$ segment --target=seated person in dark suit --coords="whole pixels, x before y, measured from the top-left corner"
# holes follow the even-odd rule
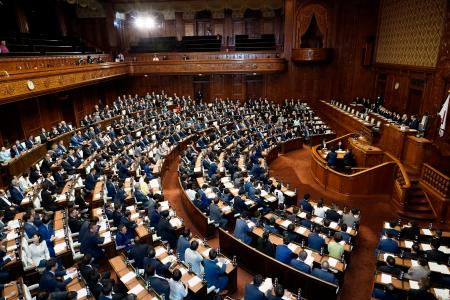
[[[335,168],[337,163],[337,156],[336,149],[333,147],[329,153],[328,153],[326,157],[327,163],[327,165],[331,167],[331,168]]]
[[[420,234],[420,230],[415,221],[411,221],[410,224],[410,226],[406,226],[403,228],[402,229],[400,233],[400,237],[403,239],[412,240],[417,240],[417,239]]]
[[[291,223],[292,224],[289,224],[285,233],[291,242],[301,243],[301,239],[299,234],[295,232],[295,225]]]
[[[259,290],[259,286],[264,282],[264,279],[262,275],[258,274],[256,274],[253,279],[253,283],[249,283],[245,285],[245,290],[244,299],[247,300],[264,300],[268,299],[264,293]]]
[[[305,260],[307,259],[308,255],[309,254],[305,251],[303,250],[299,253],[298,258],[293,258],[290,263],[291,266],[303,272],[307,273],[311,273],[311,266],[306,263]]]
[[[80,230],[83,223],[83,221],[80,214],[79,214],[78,210],[74,208],[70,208],[69,211],[69,219],[68,224],[70,229],[72,233],[78,233]]]
[[[101,247],[104,242],[105,237],[100,237],[98,233],[99,226],[93,223],[89,223],[89,230],[81,241],[80,252],[84,254],[90,254],[94,259],[94,261],[98,261],[100,259],[104,257],[104,253]],[[81,231],[80,234],[81,236]]]
[[[169,298],[170,292],[170,286],[168,280],[165,278],[160,276],[156,276],[155,271],[155,269],[153,265],[147,265],[145,268],[145,279],[155,291],[158,295],[164,295],[165,299],[171,299]]]
[[[390,232],[386,232],[386,238],[384,238],[380,239],[377,249],[379,251],[395,254],[397,254],[399,249],[399,246],[397,241],[393,239],[392,233]]]
[[[323,260],[321,264],[321,268],[314,268],[310,274],[318,278],[331,283],[334,284],[338,284],[338,280],[337,279],[333,273],[329,272],[329,264],[327,260]]]
[[[433,294],[428,291],[430,287],[430,281],[427,279],[423,279],[419,281],[419,289],[410,289],[407,294],[407,299],[410,300],[436,300],[436,298]]]
[[[314,228],[314,232],[311,232],[308,237],[308,247],[314,250],[319,251],[320,251],[323,246],[324,248],[325,243],[325,240],[319,235],[320,231],[320,227],[316,225]]]
[[[148,256],[143,259],[144,270],[148,265],[151,265],[154,269],[157,274],[163,276],[168,269],[171,263],[169,261],[165,264],[163,264],[160,260],[155,257],[156,253],[155,249],[151,246],[149,246],[148,249],[147,255]]]
[[[420,248],[419,244],[415,242],[411,247],[411,251],[410,252],[406,251],[403,253],[403,257],[406,258],[408,258],[416,260],[419,258],[419,252]]]
[[[298,206],[304,211],[312,213],[313,211],[313,207],[309,202],[310,195],[311,194],[307,193],[303,196],[305,197],[300,201]]]
[[[441,245],[439,240],[432,240],[430,244],[432,249],[425,252],[426,256],[426,258],[430,261],[436,262],[442,264],[443,264],[447,263],[448,257],[445,253],[439,250],[439,248]]]
[[[383,230],[381,232],[382,235],[385,235],[386,232],[390,232],[391,233],[393,237],[398,238],[400,237],[400,232],[395,229],[395,228],[397,225],[397,221],[393,220],[392,219],[389,223],[389,227],[391,228],[383,228]]]
[[[134,259],[134,266],[139,269],[144,269],[144,259],[148,252],[149,246],[149,245],[145,243],[146,242],[140,239],[136,236],[135,240],[135,244],[133,248],[131,249],[129,253],[130,259]]]
[[[170,245],[171,249],[176,247],[177,237],[175,228],[170,224],[169,210],[165,210],[161,212],[161,218],[158,223],[156,227],[157,234],[160,236],[163,241],[167,241]]]
[[[66,271],[57,271],[58,265],[55,259],[50,259],[47,263],[46,269],[42,275],[40,279],[39,286],[40,290],[49,292],[49,293],[61,291],[65,291],[66,285],[70,283],[74,278],[70,277],[62,282],[56,279],[58,277],[66,275]]]
[[[55,200],[51,194],[49,190],[49,185],[46,183],[45,182],[42,186],[41,196],[42,202],[41,202],[44,209],[48,211],[52,211],[54,212],[62,209],[62,206],[61,206],[55,202]]]
[[[275,226],[276,222],[274,217],[272,217],[267,221],[265,222],[264,226],[264,230],[267,231],[271,233],[279,233],[278,229]]]
[[[354,155],[351,148],[348,148],[346,152],[343,159],[344,167],[347,171],[351,171],[351,168],[355,167],[356,163]]]
[[[372,297],[377,299],[384,300],[396,300],[400,299],[400,297],[396,292],[395,288],[392,284],[388,284],[384,286],[384,289],[376,288],[375,287],[372,293]]]
[[[307,212],[304,220],[303,218],[300,222],[300,225],[309,229],[310,229],[312,225],[313,227],[313,224],[311,220],[312,216],[312,214],[308,212],[308,214]]]
[[[228,283],[228,278],[226,272],[226,265],[225,263],[220,266],[216,263],[218,263],[217,257],[217,253],[215,249],[211,249],[209,252],[209,259],[204,259],[204,268],[205,278],[207,282],[207,287],[215,286],[216,289],[219,289],[220,292],[223,292]]]
[[[337,208],[335,203],[333,203],[331,208],[326,211],[325,214],[325,218],[331,221],[338,222],[341,217],[341,214],[340,216],[338,212],[337,214]]]
[[[185,260],[185,253],[186,249],[190,247],[190,243],[191,233],[189,229],[187,228],[185,228],[183,232],[179,237],[177,243],[177,258],[178,256],[180,260],[183,261]]]
[[[378,269],[379,272],[381,272],[393,275],[398,277],[399,275],[400,277],[401,269],[395,267],[395,259],[394,257],[389,255],[386,259],[386,265],[384,266],[380,266]]]
[[[263,236],[258,238],[257,240],[256,247],[257,250],[271,257],[274,257],[274,246],[270,240],[269,239],[270,234],[268,231],[264,231]]]
[[[292,259],[294,256],[295,255],[288,246],[290,242],[289,238],[285,236],[283,239],[283,244],[278,245],[276,246],[275,259],[276,259],[281,262],[287,264],[289,264]]]

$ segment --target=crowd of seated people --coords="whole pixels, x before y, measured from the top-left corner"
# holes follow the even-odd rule
[[[385,221],[380,240],[375,253],[377,257],[377,274],[380,279],[376,279],[373,293],[373,297],[377,299],[437,299],[443,295],[448,295],[450,284],[450,275],[448,267],[449,257],[450,236],[449,233],[438,228],[427,227],[420,227],[413,221],[406,224],[402,224],[401,220]],[[408,283],[408,288],[394,284],[394,280]]]
[[[383,106],[384,101],[382,97],[378,97],[374,101],[368,98],[362,98],[356,97],[353,101],[353,103],[362,105],[369,111],[374,112],[382,116],[388,120],[392,122],[397,124],[406,126],[412,129],[418,130],[420,122],[419,118],[415,115],[411,115],[409,118],[407,114],[400,115],[399,113],[390,111],[390,110]]]
[[[272,119],[261,117],[259,120],[248,118],[241,122],[232,124],[230,131],[222,127],[200,137],[195,144],[189,145],[181,159],[179,168],[180,180],[187,196],[197,208],[207,215],[212,222],[225,229],[230,218],[235,218],[234,235],[244,243],[256,245],[257,249],[287,264],[293,265],[303,272],[311,273],[320,278],[334,283],[338,282],[326,259],[313,269],[310,253],[303,251],[295,255],[290,248],[291,242],[303,243],[318,253],[328,254],[330,258],[341,260],[344,253],[344,246],[350,239],[347,229],[355,228],[359,222],[358,210],[349,211],[346,207],[342,212],[334,205],[327,208],[321,200],[314,208],[309,202],[309,195],[305,195],[304,199],[290,213],[285,204],[285,196],[281,191],[281,187],[270,179],[264,162],[263,153],[278,142],[277,122],[283,118]],[[269,234],[284,234],[283,243],[276,246],[270,243]],[[257,238],[252,234],[252,229],[255,224],[263,226],[264,232],[262,236]],[[305,230],[312,232],[307,236],[303,237],[294,231],[295,226],[305,226]],[[274,218],[292,220],[291,224],[284,229]],[[272,204],[260,195],[264,193],[274,195]],[[276,214],[269,219],[264,217],[271,213]],[[269,117],[272,113],[260,113]],[[243,134],[247,129],[251,134]],[[203,183],[199,185],[199,177]],[[249,177],[244,176],[247,171]],[[298,216],[303,213],[303,218]],[[337,228],[338,223],[343,223]],[[307,259],[308,265],[304,265]]]

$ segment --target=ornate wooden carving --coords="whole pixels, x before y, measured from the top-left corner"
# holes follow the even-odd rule
[[[1,103],[11,102],[15,100],[27,98],[80,86],[94,83],[100,81],[107,80],[120,77],[128,74],[129,66],[123,63],[107,63],[98,65],[88,65],[81,67],[73,67],[59,68],[48,70],[41,69],[22,72],[10,72],[12,74],[0,76],[0,98]],[[34,86],[33,90],[29,88],[28,80],[31,80]]]

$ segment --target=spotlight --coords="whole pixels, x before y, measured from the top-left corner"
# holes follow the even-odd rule
[[[148,29],[146,30],[152,29],[155,27],[156,23],[155,19],[153,17],[149,16],[140,16],[135,18],[135,23],[134,21],[135,26],[139,29]]]

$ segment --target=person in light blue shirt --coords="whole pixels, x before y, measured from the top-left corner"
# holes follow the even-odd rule
[[[234,234],[235,237],[247,244],[250,244],[252,240],[252,237],[250,236],[251,230],[246,221],[247,219],[247,213],[243,212],[241,216],[243,217],[238,219],[237,218],[236,222]]]
[[[193,272],[197,275],[199,276],[204,272],[203,265],[203,258],[201,254],[197,251],[199,245],[197,240],[193,240],[190,245],[190,248],[186,249],[185,254],[185,263],[190,264]]]
[[[169,299],[172,300],[181,300],[185,298],[183,297],[186,297],[188,293],[188,289],[186,285],[182,282],[180,280],[182,276],[181,270],[177,269],[176,268],[173,272],[172,277],[173,278],[169,279],[170,293]]]
[[[189,242],[191,234],[190,235],[190,230],[187,228],[185,228],[185,229],[182,234],[182,235],[179,236],[177,243],[177,256],[179,256],[180,260],[183,261],[185,260],[185,251],[190,247],[190,243]]]
[[[5,163],[9,161],[10,159],[11,161],[11,154],[9,150],[4,147],[2,147],[0,153],[0,163]]]

